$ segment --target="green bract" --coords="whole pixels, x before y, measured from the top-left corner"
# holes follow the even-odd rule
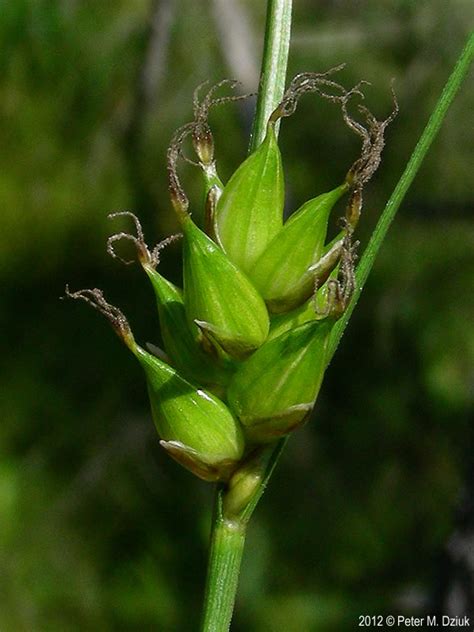
[[[214,221],[215,234],[218,242],[231,260],[245,272],[250,274],[257,259],[280,230],[283,222],[284,192],[284,183],[281,157],[276,138],[273,123],[268,125],[266,137],[262,143],[239,167],[225,186],[217,205]]]
[[[203,337],[213,345],[220,347],[231,356],[238,358],[244,358],[261,345],[266,339],[269,328],[269,319],[264,301],[246,276],[230,261],[222,250],[204,233],[193,223],[188,215],[182,218],[183,238],[183,269],[185,305],[189,323],[197,325]]]
[[[243,425],[247,438],[256,442],[271,441],[289,432],[302,423],[312,409],[321,384],[326,366],[326,351],[329,334],[334,322],[331,318],[318,321],[311,321],[286,332],[267,342],[247,360],[241,366],[230,383],[228,393],[228,401],[231,408]]]
[[[296,307],[313,294],[315,277],[312,273],[308,274],[309,268],[321,259],[324,249],[329,215],[334,205],[349,188],[345,184],[329,192],[307,202],[292,215],[257,260],[251,273],[250,278],[262,295],[270,310],[274,312],[285,312]]]

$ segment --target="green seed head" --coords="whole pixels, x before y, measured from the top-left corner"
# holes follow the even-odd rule
[[[261,144],[239,167],[226,185],[218,202],[214,218],[214,227],[216,239],[232,261],[253,278],[254,268],[269,246],[279,233],[283,224],[284,190],[284,179],[281,155],[275,133],[275,124],[280,118],[290,116],[295,111],[299,97],[308,92],[316,92],[324,98],[339,103],[348,98],[350,93],[361,93],[356,89],[348,93],[343,87],[327,78],[343,66],[339,66],[325,73],[304,73],[297,76],[291,83],[281,102],[270,117],[265,138]],[[278,268],[274,260],[274,255],[270,254],[262,265],[261,287],[267,287],[273,268]],[[331,89],[335,94],[327,94],[324,89]],[[291,279],[287,279],[287,283],[291,285]]]
[[[310,299],[298,307],[290,311],[272,316],[270,322],[270,329],[267,341],[275,338],[285,332],[313,320],[318,320],[327,317],[329,296],[331,284],[337,281],[339,273],[339,260],[344,244],[344,237],[338,236],[335,240],[326,246],[325,250],[329,254],[337,251],[337,258],[336,265],[325,282],[319,287],[320,283],[316,280],[315,287],[315,293]],[[326,254],[322,259],[324,260],[328,255]]]
[[[225,517],[232,520],[239,516],[242,516],[242,511],[246,509],[263,481],[272,453],[272,446],[260,446],[250,452],[232,475],[228,483],[226,493],[223,502],[223,513]]]
[[[269,328],[269,317],[264,301],[245,274],[231,261],[220,247],[194,223],[188,211],[188,199],[180,183],[177,172],[177,165],[183,133],[178,130],[168,151],[168,169],[171,198],[183,231],[183,272],[184,302],[187,316],[190,327],[196,327],[196,334],[207,351],[212,351],[218,355],[224,353],[238,359],[246,357],[262,344],[267,336]]]
[[[333,323],[328,318],[321,321],[310,321],[267,342],[240,367],[229,386],[228,397],[229,405],[243,425],[247,438],[255,442],[272,441],[302,424],[312,409],[321,384],[326,366],[326,351],[329,334]]]
[[[210,393],[195,386],[186,380],[173,368],[158,358],[146,351],[136,343],[127,320],[121,311],[107,302],[99,289],[83,290],[72,293],[66,288],[66,293],[69,297],[84,300],[107,317],[118,335],[137,358],[145,372],[153,417],[162,445],[174,459],[198,476],[209,481],[227,480],[243,456],[244,450],[244,441],[241,426],[223,402]]]
[[[231,356],[239,359],[247,356],[262,344],[267,336],[269,328],[269,317],[263,300],[248,278],[230,261],[222,250],[187,217],[182,225],[184,234],[183,255],[184,298],[188,321],[191,325],[197,325],[203,337],[214,346],[219,347]]]
[[[217,393],[221,393],[228,382],[233,369],[233,363],[224,360],[218,361],[203,351],[201,346],[196,339],[195,326],[190,327],[186,314],[182,290],[169,281],[155,269],[159,263],[160,250],[181,235],[177,235],[163,241],[150,251],[146,245],[141,225],[137,217],[130,213],[114,213],[109,217],[115,217],[125,215],[131,216],[135,223],[137,233],[136,237],[127,233],[119,233],[110,237],[108,241],[108,253],[117,258],[113,243],[123,238],[130,240],[136,245],[139,260],[151,283],[154,291],[158,310],[161,334],[165,351],[173,366],[177,368],[185,378],[203,385]]]
[[[207,81],[197,87],[193,96],[193,104],[194,120],[182,128],[183,134],[178,141],[181,145],[187,136],[191,137],[192,145],[198,159],[197,163],[189,158],[185,159],[190,163],[200,167],[203,178],[203,193],[201,203],[194,212],[193,217],[194,222],[212,236],[213,232],[206,210],[207,200],[211,188],[215,188],[216,200],[220,195],[224,186],[218,175],[214,155],[214,138],[208,120],[210,110],[217,105],[244,99],[251,95],[238,95],[215,96],[221,87],[225,86],[234,89],[238,85],[237,81],[225,79],[214,85],[202,96],[201,91],[208,83]]]
[[[270,243],[256,262],[250,276],[253,282],[262,295],[270,311],[279,313],[293,309],[304,302],[312,294],[314,286],[314,275],[309,271],[310,267],[319,262],[323,254],[329,215],[334,205],[347,189],[345,184],[328,193],[323,194],[305,203],[297,212],[293,214]]]
[[[313,407],[321,385],[327,364],[327,349],[332,328],[349,303],[354,287],[355,246],[350,243],[350,231],[344,238],[337,278],[330,278],[316,295],[313,308],[317,314],[302,324],[298,323],[308,315],[307,306],[292,314],[292,321],[280,322],[277,326],[282,333],[272,336],[248,359],[242,364],[233,377],[229,386],[227,398],[230,407],[242,423],[248,440],[258,443],[273,441],[278,437],[286,434],[304,422]]]
[[[161,333],[165,350],[174,365],[184,377],[204,385],[212,390],[220,393],[227,384],[233,371],[233,364],[225,359],[217,359],[206,353],[196,339],[194,332],[195,327],[191,328],[186,315],[182,291],[167,280],[154,269],[146,268],[145,270],[152,284],[156,297],[159,316]]]
[[[284,190],[284,181],[281,157],[274,130],[274,124],[269,124],[265,141],[240,166],[226,185],[218,202],[214,221],[217,240],[231,260],[245,272],[250,273],[256,261],[280,230],[283,222]]]
[[[218,176],[214,156],[214,139],[207,119],[210,107],[237,97],[214,97],[218,87],[235,82],[222,82],[211,88],[201,100],[197,91],[194,97],[194,120],[180,128],[174,135],[168,151],[169,192],[183,232],[183,291],[157,272],[160,250],[176,237],[169,238],[150,251],[146,245],[141,227],[134,215],[137,236],[119,232],[108,240],[109,252],[115,256],[114,243],[122,238],[132,241],[155,294],[165,352],[150,353],[138,345],[122,312],[106,302],[100,290],[84,290],[66,295],[86,301],[106,316],[119,336],[136,357],[145,372],[153,418],[164,449],[179,463],[206,481],[225,481],[229,488],[223,508],[226,517],[242,516],[259,486],[272,451],[268,444],[304,423],[315,404],[328,361],[328,349],[333,325],[347,308],[354,288],[355,246],[350,241],[360,218],[363,188],[377,168],[384,143],[384,131],[397,112],[396,100],[393,113],[384,121],[378,121],[366,108],[359,106],[366,125],[354,120],[347,110],[352,97],[361,97],[360,84],[348,91],[328,77],[339,68],[323,73],[305,73],[297,75],[268,121],[267,134],[261,145],[244,161],[224,188]],[[275,133],[275,123],[295,111],[300,97],[310,91],[340,105],[345,123],[362,139],[362,152],[347,174],[344,184],[307,202],[283,225],[284,184],[281,158]],[[176,170],[185,139],[190,139],[204,177],[204,201],[193,216]],[[334,205],[346,191],[350,194],[340,234],[326,245],[327,219]]]
[[[145,372],[153,417],[162,445],[172,457],[203,479],[211,481],[227,479],[243,455],[244,443],[241,427],[224,403],[210,393],[195,387],[162,361],[137,346],[134,352]]]

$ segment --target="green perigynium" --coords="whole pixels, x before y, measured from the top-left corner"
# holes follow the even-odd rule
[[[229,258],[245,272],[251,276],[256,262],[283,226],[284,184],[282,161],[274,130],[274,123],[269,123],[265,139],[255,152],[250,155],[235,172],[225,187],[217,204],[214,219],[214,228],[217,241]]]
[[[171,456],[198,476],[209,481],[226,480],[238,464],[244,453],[244,442],[241,427],[223,402],[209,392],[197,387],[186,380],[171,366],[145,350],[136,343],[128,322],[120,310],[106,302],[101,291],[94,289],[71,293],[66,290],[70,297],[84,300],[97,309],[106,316],[121,339],[139,361],[145,373],[153,418],[163,447],[169,452]]]
[[[319,196],[307,202],[297,211],[290,218],[267,246],[255,263],[254,271],[249,275],[262,295],[270,311],[278,313],[286,312],[298,306],[310,297],[314,290],[315,281],[319,279],[310,268],[321,260],[324,250],[330,213],[336,203],[348,189],[348,185],[344,184],[330,192]],[[331,272],[330,261],[327,270],[321,270],[320,278],[325,272]]]
[[[163,446],[173,458],[206,481],[227,481],[234,492],[230,512],[239,512],[242,502],[251,492],[250,479],[260,473],[259,448],[294,430],[307,419],[314,406],[328,362],[328,345],[333,327],[348,305],[353,290],[355,247],[352,237],[360,217],[363,188],[378,166],[384,142],[384,130],[395,114],[379,123],[367,109],[358,106],[366,121],[366,125],[354,120],[347,110],[350,100],[361,95],[360,84],[348,91],[328,77],[339,68],[323,73],[304,73],[294,78],[280,104],[268,119],[266,136],[261,144],[237,169],[225,185],[217,174],[214,140],[207,118],[212,106],[242,97],[215,97],[216,89],[235,82],[219,82],[200,101],[198,90],[194,97],[194,120],[180,128],[173,137],[168,152],[169,193],[181,227],[183,266],[182,288],[171,283],[157,270],[160,250],[177,237],[168,238],[149,251],[139,221],[131,213],[113,214],[133,217],[137,234],[119,233],[109,238],[108,251],[115,257],[115,241],[131,239],[154,291],[164,351],[157,357],[137,345],[122,312],[106,303],[100,290],[85,290],[67,295],[86,300],[104,313],[145,370],[154,421]],[[284,181],[283,162],[275,132],[275,122],[294,113],[300,96],[312,91],[341,107],[344,123],[362,138],[362,154],[350,168],[345,179],[328,192],[312,192],[312,197],[284,222]],[[189,137],[203,175],[204,195],[200,202],[191,206],[178,176],[178,164]],[[346,195],[345,208],[338,235],[328,237],[329,217]]]
[[[150,250],[145,243],[143,231],[138,218],[129,212],[111,213],[110,218],[122,216],[128,216],[132,218],[135,224],[137,236],[122,232],[112,235],[108,240],[108,252],[114,257],[122,259],[115,254],[114,242],[124,239],[132,241],[136,247],[138,259],[149,279],[155,294],[161,334],[165,353],[174,366],[178,369],[183,377],[201,384],[219,395],[228,383],[234,368],[234,363],[230,360],[217,358],[206,353],[195,337],[194,332],[195,327],[189,325],[184,302],[183,291],[158,272],[159,259],[160,251],[169,244],[180,236],[175,235],[166,239]]]
[[[185,306],[190,326],[197,326],[203,339],[237,359],[245,358],[262,344],[268,335],[269,325],[269,317],[262,297],[243,272],[229,260],[216,243],[196,226],[188,216],[182,221],[183,235],[183,277]]]
[[[240,366],[233,377],[228,390],[229,405],[243,425],[248,439],[257,443],[275,440],[301,425],[312,410],[323,379],[327,363],[327,348],[332,327],[345,309],[352,294],[354,280],[353,274],[354,249],[347,236],[342,255],[340,272],[337,279],[328,279],[324,301],[324,310],[320,319],[311,319],[308,314],[306,322],[287,329],[267,341],[247,360]],[[262,397],[262,393],[270,393],[269,397]]]
[[[180,154],[183,135],[179,131],[174,137],[168,151],[168,164],[171,199],[183,232],[183,287],[185,308],[190,328],[195,327],[197,337],[201,340],[203,348],[218,355],[226,354],[237,359],[245,358],[262,344],[267,336],[269,328],[269,317],[263,299],[246,275],[230,260],[219,246],[195,224],[188,209],[189,202],[180,184],[176,170],[176,163]]]

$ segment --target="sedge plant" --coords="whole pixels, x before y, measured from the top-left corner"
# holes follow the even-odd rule
[[[124,238],[135,244],[137,259],[152,285],[164,349],[142,347],[136,342],[127,319],[120,309],[108,303],[100,289],[66,291],[68,296],[86,301],[107,317],[117,334],[144,370],[152,414],[162,447],[173,459],[203,480],[217,485],[202,622],[203,632],[223,632],[230,627],[247,525],[289,435],[308,420],[313,410],[326,371],[391,222],[472,60],[474,41],[471,37],[357,267],[355,234],[363,206],[363,190],[380,163],[386,129],[399,111],[395,95],[393,111],[381,122],[362,104],[364,81],[348,89],[334,79],[341,66],[328,71],[300,73],[284,88],[290,36],[291,0],[269,0],[261,82],[249,154],[225,184],[219,177],[212,131],[207,120],[211,107],[244,97],[218,96],[219,90],[235,88],[235,82],[220,81],[201,96],[203,85],[194,92],[194,118],[173,135],[167,156],[170,199],[182,231],[151,248],[147,244],[138,218],[130,213],[113,213],[132,217],[136,233],[114,233],[108,240],[108,253],[117,258],[116,243]],[[277,142],[281,120],[296,113],[298,102],[306,93],[329,101],[340,110],[342,123],[361,138],[361,151],[342,182],[336,182],[330,191],[311,193],[312,197],[284,220],[284,161]],[[160,251],[176,238],[182,243],[183,279],[179,288],[159,272]],[[204,193],[199,203],[191,204],[179,178],[179,169],[183,158],[199,168]],[[328,236],[329,217],[342,203],[344,208],[337,235]],[[190,139],[194,158],[184,155],[185,139]],[[357,102],[358,117],[351,113]]]

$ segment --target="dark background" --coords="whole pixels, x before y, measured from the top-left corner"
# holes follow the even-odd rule
[[[132,209],[140,216],[151,243],[178,229],[166,193],[165,151],[173,130],[191,119],[191,92],[203,79],[240,78],[245,92],[256,90],[263,37],[264,1],[116,0],[112,3],[79,0],[10,0],[0,11],[0,190],[1,210],[0,259],[2,352],[0,414],[0,629],[4,632],[196,630],[201,604],[213,488],[180,469],[161,451],[148,410],[145,385],[139,368],[102,319],[81,305],[59,300],[68,281],[72,289],[97,286],[127,313],[139,340],[160,342],[152,291],[137,265],[126,269],[105,254],[105,238],[118,226],[105,219],[110,211]],[[466,614],[472,581],[473,483],[474,311],[472,85],[465,84],[394,224],[328,375],[312,423],[295,433],[250,526],[233,629],[280,632],[355,630],[359,614]],[[363,246],[401,173],[474,21],[470,1],[296,1],[289,73],[325,70],[347,60],[339,79],[348,86],[368,79],[367,103],[380,119],[391,111],[390,81],[393,76],[402,112],[388,131],[383,164],[368,188],[359,233]],[[292,119],[283,122],[281,140],[290,208],[337,185],[358,153],[358,141],[343,124],[335,107],[307,95]],[[245,156],[253,103],[216,108],[211,117],[220,172],[226,179]],[[179,280],[179,247],[171,246],[161,267],[172,280]],[[183,176],[193,199],[197,199],[199,175],[189,167]]]

